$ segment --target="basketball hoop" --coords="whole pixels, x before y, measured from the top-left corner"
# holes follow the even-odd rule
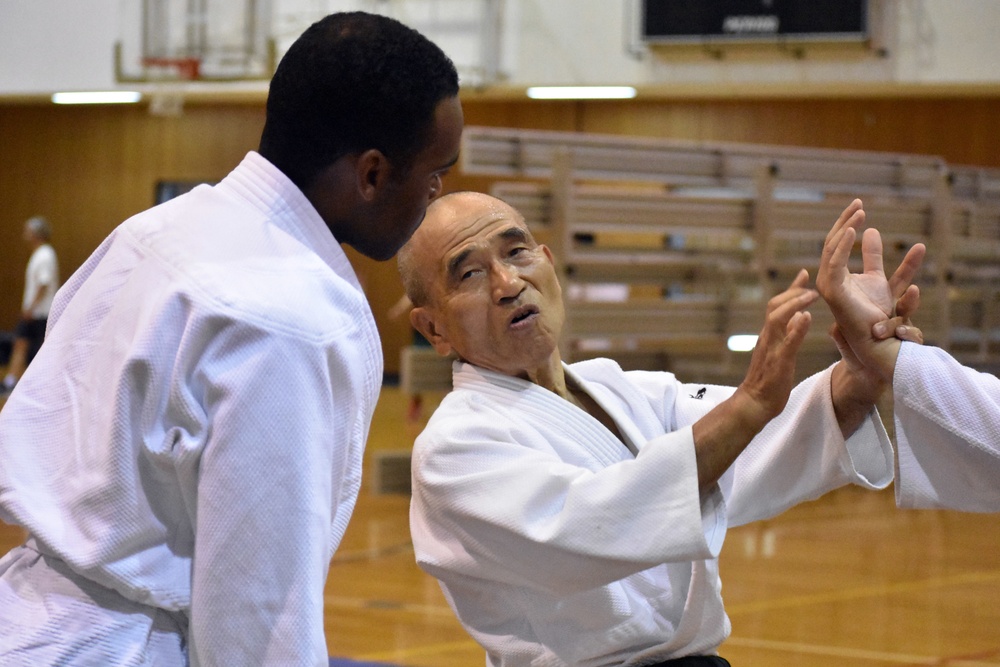
[[[271,33],[270,0],[131,0],[122,4],[121,39],[114,44],[115,76],[118,83],[138,83],[159,86],[170,84],[200,87],[202,83],[234,82],[269,79],[276,66],[275,46]]]
[[[201,59],[194,57],[178,57],[144,56],[142,60],[142,66],[151,80],[196,80],[201,78]]]

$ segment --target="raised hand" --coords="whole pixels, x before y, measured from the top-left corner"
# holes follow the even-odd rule
[[[797,354],[811,323],[811,314],[806,310],[819,296],[817,292],[806,287],[809,279],[808,272],[803,268],[786,290],[768,301],[765,323],[752,354],[747,374],[738,389],[747,394],[760,408],[762,417],[768,420],[779,414],[784,407],[794,383],[794,376]]]
[[[804,268],[793,281],[789,288],[769,301],[764,326],[753,352],[746,377],[733,394],[692,425],[698,472],[699,487],[703,492],[716,482],[757,433],[785,407],[793,386],[796,357],[811,323],[811,315],[805,309],[817,300],[819,293],[806,287],[809,277]]]
[[[887,279],[883,269],[881,237],[876,229],[866,229],[862,238],[863,273],[851,274],[847,264],[859,228],[864,224],[865,216],[861,201],[856,199],[843,212],[827,236],[824,246],[816,287],[829,305],[835,317],[841,339],[838,343],[843,354],[846,349],[839,343],[846,342],[861,363],[879,372],[884,377],[891,377],[898,344],[895,348],[879,347],[872,331],[875,325],[893,319],[898,302],[908,309],[907,318],[919,302],[919,294],[910,284],[921,264],[925,253],[924,244],[915,244],[908,252],[892,276]]]

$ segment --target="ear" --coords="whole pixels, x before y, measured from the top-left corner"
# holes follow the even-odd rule
[[[378,192],[385,184],[390,176],[391,166],[387,157],[377,149],[369,149],[359,154],[355,163],[356,180],[358,191],[364,200],[369,202],[374,201]]]
[[[539,246],[543,253],[552,265],[554,266],[555,262],[554,260],[554,256],[552,252],[548,246],[544,244],[540,244]]]
[[[544,256],[546,257],[556,274],[556,283],[560,296],[563,294],[563,282],[560,278],[558,271],[556,271],[554,255],[549,247],[544,244],[540,244],[539,246],[542,251]]]
[[[444,356],[448,356],[453,350],[450,342],[446,334],[441,327],[436,324],[434,314],[428,307],[414,307],[410,312],[410,319],[411,325],[429,341],[439,355]]]

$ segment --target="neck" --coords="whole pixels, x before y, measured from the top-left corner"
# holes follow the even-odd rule
[[[324,221],[338,242],[343,243],[352,236],[345,221],[353,218],[351,209],[354,192],[349,188],[356,180],[352,162],[345,156],[323,169],[315,176],[310,185],[301,191]]]
[[[566,383],[566,379],[558,349],[556,349],[548,359],[544,365],[527,374],[530,381],[568,400],[572,400],[571,393],[568,389]]]

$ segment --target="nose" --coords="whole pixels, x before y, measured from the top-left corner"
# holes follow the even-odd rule
[[[516,268],[501,262],[495,262],[491,270],[492,288],[495,302],[499,304],[505,304],[517,299],[525,287],[525,282]]]

